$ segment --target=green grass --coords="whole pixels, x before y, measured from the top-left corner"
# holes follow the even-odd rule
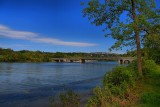
[[[140,99],[137,103],[136,106],[139,107],[160,107],[160,67],[159,65],[157,70],[154,71],[156,72],[151,72],[148,76],[144,77],[144,80],[142,82],[143,85],[142,86],[140,89],[142,93],[140,95]]]

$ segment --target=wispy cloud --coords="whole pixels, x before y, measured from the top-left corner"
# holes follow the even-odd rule
[[[0,43],[0,47],[7,48],[20,47],[24,48],[25,47],[31,47],[31,45],[18,44],[4,44]]]
[[[71,42],[65,41],[58,39],[53,38],[41,37],[40,34],[32,32],[24,31],[22,31],[14,30],[6,26],[2,25],[0,25],[0,36],[6,37],[8,38],[17,39],[28,40],[34,42],[45,43],[54,45],[58,45],[71,46],[87,47],[90,46],[97,46],[98,44],[91,43],[77,42]]]

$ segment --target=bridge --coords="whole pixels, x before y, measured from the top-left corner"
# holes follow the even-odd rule
[[[132,61],[136,59],[135,57],[108,57],[104,58],[52,58],[52,61],[57,62],[77,62],[81,63],[90,62],[96,61],[107,60],[113,60],[111,61],[115,60],[116,61],[117,60],[119,64],[128,64],[132,62]]]
[[[133,57],[122,57],[118,58],[118,63],[121,64],[128,64],[135,60],[137,58]]]

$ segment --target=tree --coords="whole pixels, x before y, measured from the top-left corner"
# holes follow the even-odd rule
[[[148,31],[148,32],[145,38],[144,39],[144,54],[147,59],[151,59],[155,61],[156,63],[160,63],[160,23],[158,26],[158,24],[154,26]]]
[[[85,9],[84,7],[83,13],[85,17],[86,15],[91,22],[91,23],[96,25],[97,26],[105,26],[104,30],[102,30],[107,32],[108,33],[104,35],[107,36],[113,36],[111,37],[117,40],[113,46],[109,49],[122,49],[122,47],[127,46],[136,46],[137,52],[137,60],[138,64],[137,65],[140,76],[142,76],[142,70],[141,51],[141,40],[142,42],[144,36],[147,32],[148,28],[153,25],[153,21],[158,18],[157,16],[158,12],[157,12],[154,0],[107,0],[103,1],[99,0],[89,0],[87,5]]]

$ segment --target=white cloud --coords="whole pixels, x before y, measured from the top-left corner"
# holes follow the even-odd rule
[[[18,44],[4,44],[0,43],[0,48],[3,47],[3,48],[7,48],[20,47],[24,48],[25,47],[31,47],[31,45]]]
[[[97,46],[98,44],[89,43],[79,42],[70,42],[57,39],[53,38],[42,37],[37,33],[25,31],[22,31],[14,30],[10,28],[3,25],[0,25],[0,36],[6,37],[8,38],[17,39],[28,40],[34,42],[45,43],[54,45],[58,45],[71,46],[87,47],[90,46]]]

